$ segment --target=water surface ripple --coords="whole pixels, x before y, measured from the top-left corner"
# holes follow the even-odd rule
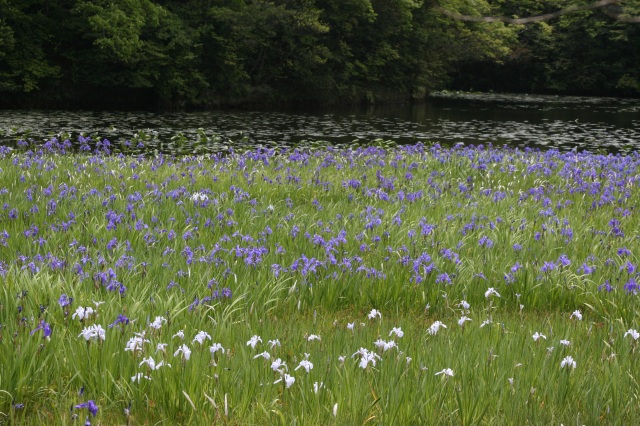
[[[640,99],[630,99],[479,94],[438,93],[424,104],[351,109],[275,111],[218,111],[159,114],[149,112],[0,110],[0,143],[14,146],[19,139],[30,138],[39,141],[59,135],[69,134],[74,142],[79,134],[91,136],[93,140],[108,138],[115,146],[121,146],[127,140],[144,141],[145,149],[173,153],[213,152],[233,148],[313,146],[325,144],[343,147],[355,144],[368,144],[375,140],[392,140],[400,144],[437,142],[448,146],[456,143],[506,145],[513,147],[554,148],[562,150],[574,149],[613,152],[628,152],[640,149]],[[176,138],[179,133],[185,137]]]

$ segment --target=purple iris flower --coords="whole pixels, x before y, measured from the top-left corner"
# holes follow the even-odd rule
[[[629,293],[637,294],[639,287],[639,286],[633,277],[624,285],[624,289]]]
[[[635,273],[636,269],[635,265],[629,261],[627,261],[624,265],[620,267],[620,270],[625,269],[627,270],[628,274],[632,275],[633,274]]]
[[[617,254],[620,256],[627,256],[631,254],[631,252],[630,250],[625,247],[627,246],[620,248],[617,250]]]
[[[79,404],[74,407],[75,408],[79,409],[86,408],[91,412],[93,416],[96,416],[99,409],[99,408],[92,399],[87,402]]]
[[[70,305],[72,303],[73,299],[74,298],[69,298],[66,294],[62,294],[59,299],[58,302],[61,307],[62,308],[63,308]]]
[[[441,274],[436,277],[436,283],[441,283],[450,284],[452,283],[451,279],[447,273],[446,272],[442,274]]]
[[[493,241],[485,236],[482,236],[479,241],[479,245],[482,246],[489,248],[493,247],[494,244]]]
[[[600,291],[604,289],[605,290],[608,292],[610,292],[614,289],[613,288],[610,283],[609,280],[606,280],[605,283],[604,283],[598,287],[599,292]]]
[[[544,263],[540,270],[542,271],[540,272],[548,272],[552,270],[556,269],[556,264],[552,262],[544,262]]]
[[[591,274],[595,271],[595,267],[588,265],[585,263],[583,263],[583,264],[581,267],[582,272],[587,275]]]
[[[571,263],[570,259],[564,254],[563,254],[559,257],[558,262],[561,266],[569,266]]]
[[[209,289],[210,289],[215,285],[217,288],[218,284],[217,279],[213,278],[208,282],[207,287]]]
[[[51,335],[52,331],[50,325],[43,320],[40,320],[39,324],[35,329],[31,331],[30,335],[34,335],[37,331],[42,330],[44,334],[43,338],[47,338]]]
[[[123,325],[128,325],[130,321],[127,317],[122,314],[119,314],[115,321],[111,324],[110,323],[109,328],[113,328],[116,325],[120,323],[125,324]]]

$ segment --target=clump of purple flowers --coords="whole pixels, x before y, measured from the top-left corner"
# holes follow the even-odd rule
[[[43,338],[49,338],[52,332],[50,324],[46,323],[44,320],[40,320],[38,325],[35,329],[30,332],[30,336],[41,330],[43,331]]]
[[[89,400],[89,401],[74,406],[74,408],[79,409],[87,408],[91,413],[94,416],[96,416],[99,409],[97,405],[93,400]]]

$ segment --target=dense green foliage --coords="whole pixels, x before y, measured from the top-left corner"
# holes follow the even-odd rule
[[[475,16],[491,14],[530,15],[565,6],[568,1],[368,0],[97,0],[64,0],[60,1],[0,0],[0,106],[111,107],[157,107],[171,109],[252,103],[332,103],[422,98],[433,89],[465,87],[546,91],[637,94],[640,58],[636,50],[640,35],[639,25],[619,22],[597,10],[571,14],[551,22],[520,27],[501,23],[472,23],[452,19],[437,11],[436,6]]]
[[[633,96],[640,94],[640,50],[636,49],[640,42],[640,25],[621,22],[605,14],[602,9],[569,14],[548,22],[542,22],[516,28],[518,40],[507,57],[500,61],[473,60],[459,63],[458,75],[454,84],[459,88],[469,90],[487,90],[544,93]],[[545,13],[555,9],[552,5],[576,2],[542,1],[503,1],[494,14],[498,15],[523,17]],[[629,13],[637,14],[637,9],[632,8],[634,2],[626,2]]]
[[[78,138],[81,154],[71,154],[71,142],[21,143],[14,151],[0,145],[0,358],[0,425],[256,425],[640,425],[640,383],[638,375],[640,344],[640,243],[638,224],[640,193],[640,156],[463,146],[415,145],[351,149],[259,150],[202,156],[116,155],[111,144]]]

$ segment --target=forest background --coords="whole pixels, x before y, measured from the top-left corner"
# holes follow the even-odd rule
[[[193,110],[223,107],[285,105],[321,105],[408,101],[425,99],[432,91],[446,89],[583,95],[640,96],[640,25],[618,18],[640,15],[639,1],[621,1],[524,25],[501,22],[475,22],[450,17],[452,13],[469,17],[499,16],[507,18],[533,16],[590,4],[583,0],[166,0],[0,0],[0,108],[56,108]]]

